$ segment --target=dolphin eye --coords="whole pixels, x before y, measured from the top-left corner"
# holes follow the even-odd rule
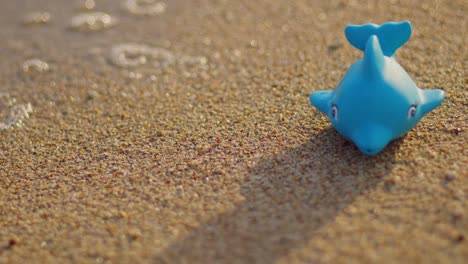
[[[417,108],[417,105],[414,105],[414,104],[410,106],[408,110],[407,117],[407,118],[411,118],[415,117]]]
[[[333,104],[331,110],[331,117],[336,120],[338,120],[338,108],[336,104]]]

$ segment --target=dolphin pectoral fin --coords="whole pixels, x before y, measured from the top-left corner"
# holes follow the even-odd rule
[[[441,104],[445,97],[445,95],[443,91],[439,89],[433,89],[429,90],[423,90],[422,100],[421,105],[421,116],[423,116],[431,111]]]
[[[317,91],[313,92],[310,96],[310,100],[311,104],[317,108],[317,109],[326,114],[329,112],[331,100],[332,99],[333,91],[329,90],[325,90],[327,91]]]

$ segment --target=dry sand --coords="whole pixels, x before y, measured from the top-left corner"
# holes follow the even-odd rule
[[[15,106],[31,104],[32,110],[22,126],[0,131],[0,263],[418,263],[466,263],[468,259],[467,150],[466,1],[371,1],[361,4],[356,1],[261,1],[170,0],[162,13],[144,16],[127,12],[117,0],[98,0],[92,12],[106,12],[115,20],[113,25],[101,15],[97,24],[70,27],[70,18],[83,12],[79,1],[15,0],[0,3],[0,93],[11,103],[0,108],[4,119]],[[362,54],[345,41],[343,30],[347,23],[385,22],[389,20],[411,20],[414,31],[412,38],[397,54],[398,60],[421,88],[441,87],[448,96],[441,106],[422,120],[416,128],[375,157],[366,157],[333,130],[325,118],[309,105],[308,95],[312,90],[333,89],[346,70]],[[116,44],[136,43],[140,54],[130,54],[139,67],[118,67],[118,58],[109,55]],[[23,65],[28,59],[40,59],[48,64],[48,68]],[[46,10],[50,16],[29,14]]]

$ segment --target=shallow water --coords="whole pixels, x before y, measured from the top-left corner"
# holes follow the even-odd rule
[[[61,1],[29,0],[21,0],[13,4],[2,4],[5,11],[2,17],[4,28],[0,33],[7,40],[0,50],[6,52],[3,61],[5,67],[10,62],[23,61],[22,64],[16,63],[8,67],[11,71],[9,76],[4,70],[4,85],[0,85],[0,92],[5,93],[12,92],[18,97],[29,86],[41,87],[44,81],[71,80],[82,83],[73,71],[100,71],[102,80],[119,78],[154,82],[160,80],[168,80],[166,74],[186,76],[198,76],[198,72],[207,66],[208,58],[202,54],[194,53],[192,48],[186,51],[183,47],[168,40],[171,36],[164,36],[159,28],[151,29],[151,25],[158,25],[167,9],[176,4],[163,1],[143,0],[102,1],[80,0],[65,2]],[[16,111],[21,118],[13,118],[8,114],[3,113],[1,117],[5,128],[17,127],[25,122],[31,112],[28,110],[36,104],[47,104],[41,100],[28,102],[28,97],[36,97],[45,95],[44,90],[54,91],[50,88],[44,87],[24,98],[25,102],[12,110],[2,109],[3,112]],[[8,82],[17,72],[21,72],[21,78],[13,82]],[[28,80],[20,85],[23,89],[14,88],[14,83],[23,80]],[[148,37],[149,32],[154,33],[154,37]],[[18,125],[13,125],[12,120],[16,120]]]

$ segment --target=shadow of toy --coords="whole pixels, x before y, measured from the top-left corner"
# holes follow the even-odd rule
[[[402,140],[393,141],[380,155],[369,157],[361,154],[354,145],[337,134],[334,129],[329,128],[314,136],[309,141],[298,147],[287,150],[282,154],[263,161],[250,170],[241,188],[241,192],[245,199],[237,208],[230,212],[219,216],[196,229],[187,237],[175,243],[156,257],[157,263],[272,263],[295,248],[299,248],[312,238],[315,232],[323,226],[334,221],[337,215],[355,200],[355,198],[373,189],[392,169],[395,162],[395,154]]]

